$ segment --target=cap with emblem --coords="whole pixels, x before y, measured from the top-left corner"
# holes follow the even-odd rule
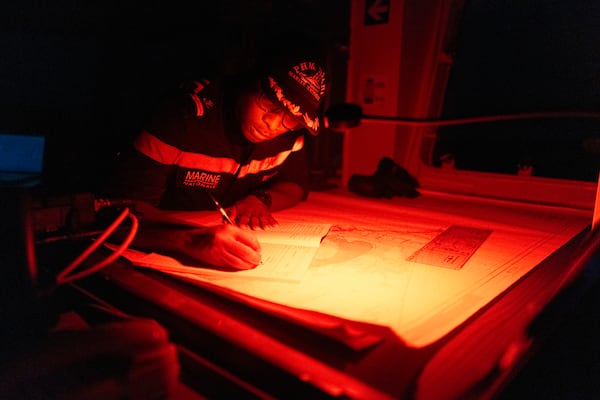
[[[317,135],[321,129],[319,115],[319,110],[327,91],[328,84],[326,74],[320,62],[309,56],[300,56],[278,63],[268,71],[262,84],[264,92],[275,101],[283,105],[290,114],[296,117],[301,124],[313,135]]]

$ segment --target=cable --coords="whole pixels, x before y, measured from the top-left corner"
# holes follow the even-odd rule
[[[117,228],[126,217],[129,213],[129,209],[125,208],[117,218],[113,222],[102,234],[102,235],[87,248],[74,260],[62,271],[57,275],[57,281],[64,279],[64,277],[74,269],[86,258],[102,244]]]
[[[67,283],[91,274],[103,268],[118,258],[129,246],[133,240],[137,232],[139,222],[136,216],[130,212],[129,208],[125,208],[110,226],[88,247],[74,260],[58,274],[56,280],[58,285]],[[80,265],[89,255],[105,242],[108,237],[118,228],[125,218],[129,218],[132,223],[129,233],[120,246],[108,257],[83,271],[79,273],[68,276],[70,272]]]
[[[75,260],[57,276],[57,284],[65,284],[89,275],[103,268],[118,258],[129,246],[133,240],[137,231],[139,223],[137,217],[126,209],[112,225],[106,230],[102,236],[98,239],[89,247]],[[122,243],[110,256],[81,272],[70,276],[66,276],[104,242],[109,235],[113,232],[124,218],[125,217],[129,217],[132,222],[130,231],[125,239]]]
[[[565,118],[583,118],[600,119],[600,113],[590,112],[532,112],[530,113],[509,114],[490,116],[468,117],[463,118],[434,120],[420,119],[394,118],[363,115],[360,121],[367,122],[373,122],[419,127],[460,125],[511,120],[530,119]]]
[[[123,242],[110,256],[81,272],[80,273],[71,275],[69,278],[65,279],[62,283],[69,283],[75,280],[77,280],[96,272],[113,262],[127,249],[133,240],[137,232],[138,226],[138,221],[137,217],[133,214],[129,213],[128,216],[131,219],[132,223],[131,229],[128,235]]]
[[[600,119],[600,113],[587,111],[562,111],[540,112],[517,113],[497,115],[469,117],[450,119],[435,119],[407,118],[363,115],[361,105],[350,103],[341,103],[331,106],[326,112],[324,118],[324,126],[334,131],[341,131],[359,126],[363,122],[367,122],[418,127],[445,126],[481,123],[512,120],[533,119],[568,118],[593,119]]]

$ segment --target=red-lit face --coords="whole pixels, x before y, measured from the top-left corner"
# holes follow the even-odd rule
[[[274,138],[289,131],[301,129],[301,126],[294,117],[281,106],[268,99],[260,90],[256,92],[242,94],[240,101],[240,120],[242,132],[246,139],[253,143],[262,142]]]

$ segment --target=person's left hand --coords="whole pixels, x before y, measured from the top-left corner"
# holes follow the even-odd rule
[[[278,226],[278,223],[264,203],[254,196],[250,195],[240,200],[227,210],[228,214],[234,223],[241,227],[248,227],[253,230],[260,229],[269,229],[267,228]]]

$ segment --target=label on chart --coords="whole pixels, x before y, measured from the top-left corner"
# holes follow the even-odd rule
[[[461,269],[468,260],[483,243],[492,232],[491,230],[452,225],[433,239],[420,249],[407,258],[407,261],[453,269]]]

